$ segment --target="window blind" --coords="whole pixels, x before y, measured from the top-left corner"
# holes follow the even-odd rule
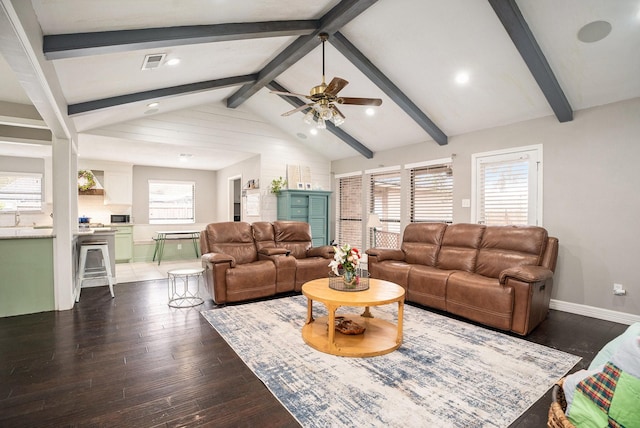
[[[353,176],[337,178],[337,186],[338,192],[336,212],[337,224],[337,244],[342,245],[348,243],[352,246],[362,249],[362,217],[363,213],[362,204],[362,175],[355,175]]]
[[[0,212],[29,211],[40,211],[42,208],[42,174],[36,173],[28,173],[0,172]]]
[[[479,173],[479,200],[478,223],[490,225],[528,225],[529,211],[529,161],[529,156],[524,155],[519,158],[492,162],[484,162],[480,164]]]
[[[410,220],[412,223],[417,222],[453,222],[453,171],[450,164],[442,165],[429,166],[414,168],[410,170]]]
[[[165,181],[161,181],[149,180],[149,224],[175,224],[194,223],[195,183],[191,182]]]
[[[370,212],[377,213],[382,224],[381,230],[400,234],[401,216],[401,174],[399,170],[394,171],[370,174]]]

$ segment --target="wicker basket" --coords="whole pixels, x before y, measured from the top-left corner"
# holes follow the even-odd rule
[[[566,416],[565,412],[567,405],[562,387],[564,380],[564,378],[558,381],[554,386],[552,390],[552,402],[549,409],[547,427],[550,428],[575,428],[575,427]]]

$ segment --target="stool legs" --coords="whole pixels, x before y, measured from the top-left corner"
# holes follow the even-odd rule
[[[113,288],[114,276],[112,271],[108,248],[108,244],[81,244],[79,264],[76,279],[76,302],[80,301],[79,300],[83,282],[85,279],[102,278],[106,277],[108,282],[110,293],[112,298],[115,296]],[[89,252],[94,252],[99,251],[102,257],[102,261],[104,267],[93,268],[87,267],[86,263]]]

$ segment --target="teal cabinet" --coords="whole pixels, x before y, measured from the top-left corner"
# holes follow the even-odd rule
[[[307,222],[311,226],[313,246],[329,245],[329,226],[330,200],[331,192],[325,191],[283,190],[278,194],[277,215],[277,220],[290,220]]]

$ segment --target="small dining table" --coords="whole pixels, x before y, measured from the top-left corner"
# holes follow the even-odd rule
[[[199,239],[200,231],[194,230],[177,230],[173,231],[157,231],[154,240],[156,241],[153,258],[154,262],[158,256],[158,265],[160,265],[162,259],[165,243],[168,240],[172,240],[191,239],[192,241],[196,257],[197,259],[199,256],[198,241]]]

